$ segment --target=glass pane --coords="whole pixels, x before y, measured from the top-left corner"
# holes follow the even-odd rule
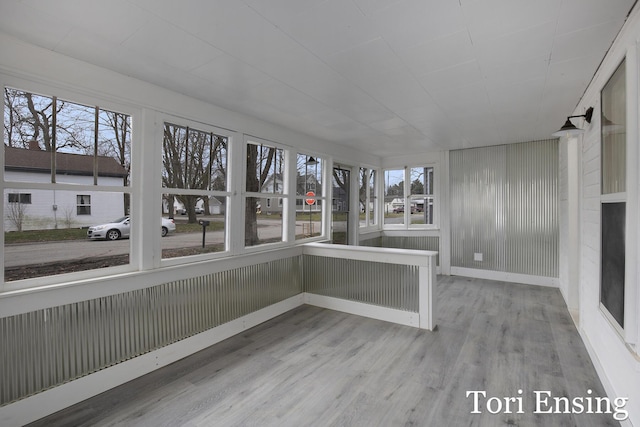
[[[332,211],[331,238],[333,243],[338,244],[348,244],[348,235],[349,227],[348,219],[349,215],[350,191],[350,170],[337,167],[332,171]]]
[[[404,211],[405,207],[404,190],[404,169],[398,169],[394,170],[384,170],[385,180],[384,220],[384,224],[404,224]]]
[[[204,253],[219,252],[225,251],[225,217],[226,197],[191,196],[187,199],[185,196],[164,194],[163,199],[162,225],[163,229],[161,243],[163,259],[195,255]],[[197,220],[192,221],[182,203],[185,200],[195,201],[193,210]],[[175,216],[170,216],[168,206],[172,200]]]
[[[320,158],[303,154],[297,154],[296,195],[301,196],[317,197],[322,195],[322,164],[323,160]]]
[[[334,211],[332,214],[332,243],[337,244],[348,244],[348,212],[344,212]]]
[[[296,210],[296,239],[300,239],[318,236],[322,235],[322,225],[321,200],[307,199],[298,199]]]
[[[601,130],[602,138],[602,194],[626,192],[626,96],[625,73],[625,62],[622,62],[603,89],[601,94],[602,100]]]
[[[601,275],[600,300],[603,305],[620,326],[624,328],[625,278],[625,237],[626,205],[625,201],[616,203],[602,203],[601,232]]]
[[[5,128],[4,137],[5,146],[9,147],[50,152],[52,151],[53,137],[52,123],[53,113],[53,98],[30,93],[5,87],[4,96],[5,107],[4,112],[4,124]],[[50,157],[43,154],[44,158],[50,161]]]
[[[376,225],[375,216],[375,211],[377,208],[377,203],[376,188],[375,184],[376,180],[376,171],[371,169],[370,173],[369,188],[369,204],[368,209],[369,221],[369,225]]]
[[[5,168],[5,181],[36,182],[46,183],[52,182],[51,169],[53,162],[52,148],[53,144],[53,98],[34,94],[13,89],[5,88],[4,95],[4,118]],[[34,169],[40,172],[34,173]]]
[[[433,197],[413,197],[409,200],[411,201],[410,224],[415,225],[419,224],[426,225],[426,224],[430,225],[434,224],[433,211]]]
[[[210,184],[209,189],[216,191],[227,191],[227,149],[228,139],[223,136],[212,134],[211,160],[209,176],[210,174]]]
[[[245,201],[245,246],[253,246],[267,243],[282,242],[282,198],[252,197],[247,197]]]
[[[410,191],[410,195],[429,195],[433,194],[433,167],[413,167],[410,171],[411,180]]]
[[[361,228],[367,225],[367,217],[368,207],[367,203],[368,189],[368,178],[369,172],[367,168],[359,168],[358,185],[359,189],[358,193],[359,203],[358,202],[359,210],[359,224]]]
[[[186,127],[165,123],[163,146],[163,167],[162,180],[164,188],[176,188],[227,191],[227,138],[212,133]]]
[[[251,192],[256,192],[280,194],[284,193],[283,171],[284,173],[284,150],[276,148],[252,143],[247,143],[246,191]]]
[[[103,185],[102,176],[118,176],[121,180],[121,185],[126,186],[130,186],[131,172],[131,119],[129,115],[103,110],[99,110],[97,158],[98,184]]]
[[[129,264],[130,242],[126,239],[130,233],[130,227],[125,214],[125,194],[116,192],[83,192],[35,189],[6,189],[4,193],[5,207],[4,225],[5,233],[4,259],[5,263],[5,279],[9,281],[81,271],[120,265]],[[82,212],[78,212],[78,198],[91,203],[83,205]],[[115,241],[98,241],[109,239]]]
[[[92,155],[94,154],[95,128],[95,117],[96,111],[95,107],[82,105],[58,99],[55,105],[57,110],[55,134],[56,138],[55,142],[56,152],[61,153]],[[73,157],[63,157],[64,160],[56,158],[56,173],[61,175],[69,173],[69,168],[72,167]],[[92,173],[93,168],[89,169]]]
[[[162,181],[163,187],[170,188],[187,188],[185,179],[187,159],[187,128],[166,123],[164,126],[163,151],[163,160]]]

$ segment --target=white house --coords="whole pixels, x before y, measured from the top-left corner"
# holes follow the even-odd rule
[[[109,221],[126,214],[124,196],[119,193],[68,190],[18,189],[5,188],[4,226],[7,231],[80,227]],[[56,171],[55,178],[57,183],[80,184],[91,184],[94,179],[94,160],[97,161],[97,180],[100,185],[108,185],[121,186],[127,172],[114,158],[106,156],[91,156],[57,152],[55,156]],[[17,182],[46,183],[52,180],[51,168],[52,160],[52,153],[38,149],[36,144],[32,144],[30,149],[17,148],[5,146],[5,180]]]

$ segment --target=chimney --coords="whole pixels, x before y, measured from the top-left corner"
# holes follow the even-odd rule
[[[41,151],[38,141],[34,140],[32,140],[28,142],[28,146],[29,150]]]

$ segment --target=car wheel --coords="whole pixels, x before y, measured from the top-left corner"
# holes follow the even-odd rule
[[[163,237],[164,237],[168,234],[168,230],[167,228],[163,226],[162,228],[161,235]]]
[[[107,232],[106,235],[107,240],[111,240],[112,241],[117,240],[119,239],[121,235],[119,231],[116,229],[112,229]]]

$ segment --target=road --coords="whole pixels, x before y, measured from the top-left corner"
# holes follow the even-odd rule
[[[129,238],[115,241],[91,240],[79,240],[5,245],[4,251],[5,267],[12,267],[23,266],[38,263],[74,260],[92,257],[106,257],[130,253],[130,243]],[[177,233],[171,234],[161,239],[162,249],[197,247],[202,245],[202,232],[194,233]],[[281,220],[260,220],[259,236],[262,240],[279,236],[281,232]],[[206,244],[219,243],[224,242],[224,231],[211,232],[207,231],[205,239]],[[301,222],[297,228],[297,233],[302,233],[302,227]],[[319,223],[314,223],[314,230],[319,230]]]

